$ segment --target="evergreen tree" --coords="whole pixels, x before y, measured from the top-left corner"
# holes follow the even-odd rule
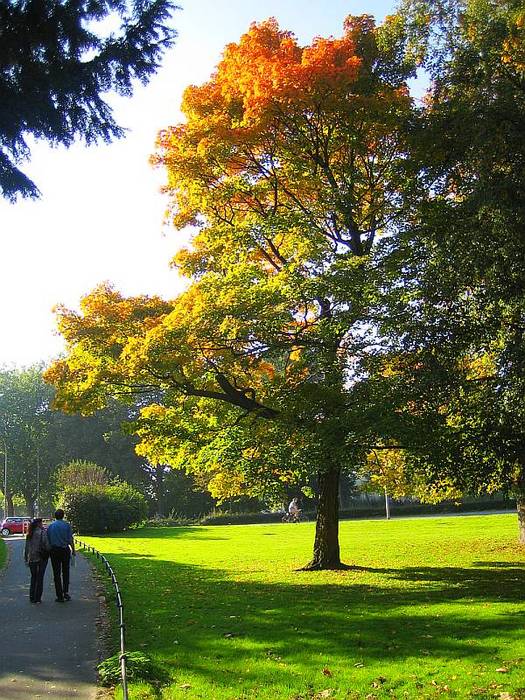
[[[146,83],[159,66],[159,60],[165,49],[173,43],[176,31],[167,24],[175,7],[170,0],[144,0],[128,3],[116,0],[0,0],[0,191],[7,199],[14,200],[19,196],[38,197],[38,187],[18,168],[30,155],[29,136],[47,141],[52,144],[70,146],[77,138],[89,144],[99,141],[109,142],[122,136],[124,131],[114,120],[111,108],[103,95],[111,91],[127,96],[132,94],[134,80]],[[108,26],[115,27],[115,31],[104,31]]]

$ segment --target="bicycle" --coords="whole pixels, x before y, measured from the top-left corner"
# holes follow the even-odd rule
[[[301,510],[297,512],[293,513],[286,512],[283,517],[282,520],[283,523],[298,523],[307,521],[309,519],[304,515]]]

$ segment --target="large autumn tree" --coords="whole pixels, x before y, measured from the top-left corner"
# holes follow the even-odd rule
[[[136,428],[142,439],[141,449],[152,461],[193,464],[237,474],[237,484],[266,483],[278,478],[293,479],[293,470],[309,473],[318,492],[318,517],[311,569],[341,568],[338,534],[338,490],[341,471],[350,469],[368,452],[360,437],[365,422],[355,388],[361,384],[360,358],[376,345],[371,314],[376,288],[375,253],[377,238],[396,229],[406,177],[405,128],[413,109],[405,82],[407,71],[399,58],[395,27],[377,28],[369,16],[347,18],[341,38],[318,38],[303,48],[290,32],[282,31],[274,20],[252,25],[238,43],[227,46],[218,67],[207,83],[186,89],[182,106],[185,122],[161,131],[154,163],[166,169],[171,218],[176,228],[195,227],[190,245],[178,253],[174,262],[191,283],[185,292],[170,303],[144,298],[125,299],[109,287],[101,287],[83,300],[80,313],[59,309],[59,327],[68,344],[67,358],[57,361],[46,375],[58,388],[57,405],[68,410],[92,410],[114,395],[123,398],[140,395],[144,407]]]
[[[0,8],[0,194],[9,199],[39,196],[38,186],[19,168],[30,156],[31,139],[42,139],[52,144],[69,146],[77,140],[83,140],[88,144],[100,141],[108,142],[123,135],[125,130],[115,121],[107,93],[111,91],[128,96],[132,94],[135,80],[146,83],[158,67],[163,51],[173,43],[175,32],[169,21],[176,6],[169,0],[144,0],[140,2],[129,2],[118,0],[1,0]]]

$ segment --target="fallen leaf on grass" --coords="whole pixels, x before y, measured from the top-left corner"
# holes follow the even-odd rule
[[[320,700],[324,698],[329,698],[333,694],[333,690],[331,689],[326,689],[324,690],[319,692],[314,695],[314,700]]]
[[[327,668],[323,668],[322,671],[323,675],[330,677],[334,676],[333,675],[333,673]]]
[[[498,695],[499,700],[514,700],[514,696],[507,692],[503,692]]]
[[[387,679],[385,677],[379,676],[376,680],[371,683],[371,686],[374,688],[379,688],[385,683]]]
[[[186,690],[191,688],[191,685],[188,683],[184,683],[179,686],[180,689]]]
[[[501,673],[508,673],[508,668],[504,667],[501,667],[496,669],[496,672]]]

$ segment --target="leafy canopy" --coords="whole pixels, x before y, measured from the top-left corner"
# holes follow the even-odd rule
[[[177,228],[196,227],[191,244],[178,253],[173,262],[190,281],[187,290],[169,304],[158,299],[125,298],[105,285],[83,299],[80,313],[58,309],[59,327],[68,344],[68,357],[56,362],[46,375],[58,388],[57,405],[63,409],[87,411],[100,407],[110,395],[124,399],[139,396],[144,408],[135,426],[142,441],[138,449],[152,461],[207,470],[218,495],[251,482],[270,484],[272,480],[325,469],[329,460],[335,468],[348,467],[360,449],[360,404],[354,393],[360,356],[374,343],[367,339],[377,282],[373,264],[377,239],[397,225],[406,181],[406,123],[413,111],[406,84],[407,66],[392,59],[397,54],[386,29],[377,27],[369,16],[347,18],[342,38],[318,39],[304,48],[273,20],[253,25],[237,44],[228,45],[215,72],[206,84],[187,88],[183,102],[185,122],[160,132],[155,164],[166,168],[171,220]],[[229,477],[217,475],[222,466],[231,470]]]

